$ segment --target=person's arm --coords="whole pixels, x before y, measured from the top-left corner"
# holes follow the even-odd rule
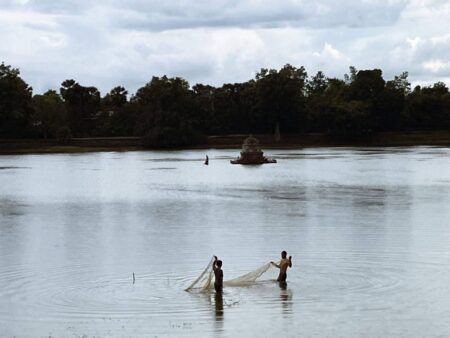
[[[212,266],[214,273],[217,269],[216,263],[218,259],[217,256],[214,255],[213,258],[214,256],[214,261]]]
[[[270,263],[274,266],[278,268],[280,268],[280,265],[272,261]]]
[[[289,266],[291,269],[292,265],[292,256],[289,256]]]

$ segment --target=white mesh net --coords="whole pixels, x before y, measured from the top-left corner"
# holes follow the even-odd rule
[[[208,290],[213,288],[214,284],[214,276],[213,267],[214,259],[212,258],[206,267],[203,271],[185,291],[196,290]],[[256,281],[259,278],[266,272],[269,270],[272,265],[269,261],[263,265],[255,270],[230,280],[224,281],[224,286],[243,286]]]

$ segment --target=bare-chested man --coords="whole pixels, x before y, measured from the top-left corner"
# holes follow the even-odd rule
[[[285,282],[287,278],[287,271],[288,267],[292,267],[292,256],[289,256],[289,258],[285,258],[287,257],[287,253],[286,251],[282,251],[281,255],[281,259],[279,263],[277,265],[275,262],[271,262],[272,264],[273,265],[280,269],[280,271],[279,275],[277,279],[278,282]]]
[[[215,279],[214,286],[216,293],[221,293],[223,289],[223,272],[221,268],[222,266],[222,261],[220,260],[218,260],[217,256],[214,256],[215,259],[213,265],[213,270],[215,275]]]

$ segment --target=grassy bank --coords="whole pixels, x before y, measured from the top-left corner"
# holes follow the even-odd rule
[[[0,140],[0,154],[16,154],[39,153],[77,153],[86,152],[109,151],[122,151],[141,150],[142,148],[140,138],[132,137],[116,137],[112,138],[75,138],[71,140],[66,144],[62,145],[58,144],[55,139],[16,139]]]
[[[402,146],[450,146],[450,131],[415,131],[413,132],[388,132],[378,133],[364,139],[354,140],[332,137],[326,134],[316,133],[318,134],[286,134],[282,136],[279,142],[275,142],[273,135],[255,135],[260,141],[263,146],[267,148],[312,147],[379,147]],[[208,139],[208,146],[220,148],[237,147],[241,145],[243,139],[248,135],[229,135],[225,136],[210,136]]]
[[[369,147],[412,146],[424,145],[439,146],[450,146],[450,131],[417,131],[413,132],[387,132],[375,134],[363,140],[349,140],[333,138],[325,134],[284,134],[277,143],[272,134],[261,134],[255,135],[260,141],[264,148],[289,148],[342,146]],[[137,137],[111,137],[107,138],[74,138],[64,145],[58,145],[55,139],[24,139],[0,140],[0,154],[56,153],[72,153],[106,151],[125,151],[146,150],[141,144],[141,139]],[[239,148],[247,135],[232,135],[208,136],[205,144],[189,147],[189,149],[222,148]]]

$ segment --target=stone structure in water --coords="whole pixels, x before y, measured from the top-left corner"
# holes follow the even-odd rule
[[[245,139],[242,148],[240,155],[237,159],[231,160],[231,164],[241,164],[245,165],[260,164],[273,163],[277,163],[276,159],[271,159],[264,156],[263,152],[260,148],[258,139],[257,139],[251,135]]]

